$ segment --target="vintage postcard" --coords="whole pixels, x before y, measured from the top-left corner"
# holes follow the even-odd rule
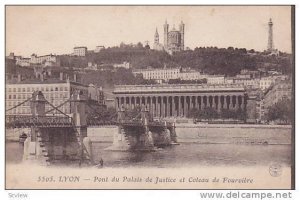
[[[203,6],[199,5],[167,6],[63,6],[5,5],[5,50],[5,177],[6,189],[294,189],[294,149],[295,145],[294,136],[295,97],[294,92],[294,31],[294,6]]]

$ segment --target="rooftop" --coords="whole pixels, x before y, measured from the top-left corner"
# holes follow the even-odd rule
[[[237,91],[244,92],[245,90],[244,85],[242,84],[164,84],[160,85],[115,85],[115,88],[113,93],[117,94],[120,93],[141,93],[146,92],[144,93],[155,92],[173,92],[171,93],[178,92],[196,92],[217,91]]]

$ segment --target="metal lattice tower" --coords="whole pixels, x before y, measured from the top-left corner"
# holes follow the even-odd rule
[[[271,17],[268,24],[269,28],[268,35],[268,45],[267,47],[268,51],[273,51],[274,47],[273,40],[273,23]]]

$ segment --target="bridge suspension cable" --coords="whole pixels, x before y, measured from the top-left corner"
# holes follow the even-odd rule
[[[47,114],[61,107],[70,101],[70,97],[69,99],[65,101],[57,106],[53,106],[55,107],[45,112],[45,114]]]
[[[52,108],[56,110],[60,113],[68,117],[70,117],[70,116],[60,110],[52,104],[47,100],[45,98],[47,104],[48,103]]]

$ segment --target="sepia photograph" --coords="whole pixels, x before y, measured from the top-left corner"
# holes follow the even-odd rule
[[[5,118],[5,189],[209,189],[295,189],[295,22],[295,7],[291,5],[226,5],[205,6],[201,5],[92,5],[5,5]]]

